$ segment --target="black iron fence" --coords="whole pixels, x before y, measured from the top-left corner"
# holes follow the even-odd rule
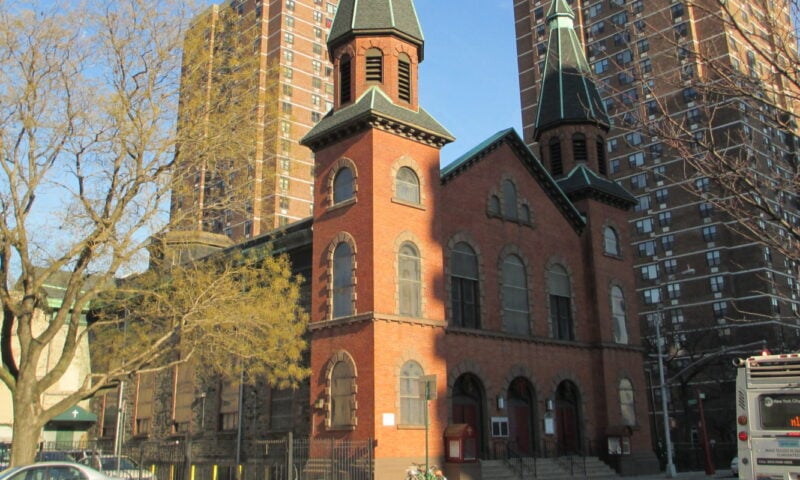
[[[139,464],[140,472],[130,474],[130,480],[149,480],[151,474],[158,480],[374,480],[374,442],[370,440],[359,441],[325,440],[303,438],[295,439],[290,436],[283,439],[259,441],[263,446],[262,454],[245,460],[238,466],[234,458],[209,461],[199,457],[188,458],[185,443],[173,441],[150,441],[124,445],[121,454],[130,458]],[[40,454],[69,455],[77,460],[93,455],[113,454],[113,445],[106,442],[83,442],[79,443],[48,442],[40,444]]]

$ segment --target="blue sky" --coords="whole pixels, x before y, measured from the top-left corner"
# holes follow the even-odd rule
[[[419,103],[456,137],[456,141],[442,149],[442,166],[450,162],[499,130],[513,126],[521,135],[521,120],[512,0],[414,0],[425,39],[425,58],[420,67]]]

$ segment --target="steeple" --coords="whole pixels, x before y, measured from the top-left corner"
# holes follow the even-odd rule
[[[553,0],[547,18],[550,34],[536,121],[535,138],[538,141],[544,131],[565,124],[596,124],[607,132],[610,124],[606,111],[593,79],[582,45],[578,38],[574,28],[574,15],[566,0]]]
[[[414,5],[413,0],[341,0],[329,35],[328,46],[331,54],[339,44],[347,41],[357,34],[376,35],[383,35],[388,34],[400,37],[418,46],[419,52],[419,61],[423,61],[423,36]]]

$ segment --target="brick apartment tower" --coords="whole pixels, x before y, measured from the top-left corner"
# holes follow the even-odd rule
[[[339,0],[233,0],[226,4],[212,7],[198,17],[186,39],[202,36],[204,52],[190,60],[203,66],[185,66],[182,80],[181,103],[185,111],[191,99],[217,106],[233,101],[252,106],[258,124],[254,131],[236,135],[235,126],[215,124],[212,116],[204,128],[221,137],[220,143],[236,153],[202,166],[187,166],[191,171],[178,171],[185,184],[173,198],[172,212],[186,217],[185,228],[224,234],[236,241],[252,237],[310,216],[312,212],[314,166],[312,152],[297,143],[333,106],[332,67],[328,59],[325,44]],[[232,51],[256,56],[257,72],[248,91],[231,96],[232,84],[242,79],[230,73],[243,58],[233,59],[234,68],[218,60],[220,56]],[[182,145],[180,152],[189,151],[191,147]],[[197,67],[201,73],[187,74]]]
[[[424,373],[441,379],[437,385],[438,400],[430,402],[430,431],[443,432],[445,419],[445,388],[446,368],[442,349],[445,323],[442,283],[442,250],[438,240],[437,206],[440,148],[454,138],[418,105],[418,66],[423,58],[423,37],[412,0],[342,0],[327,43],[334,66],[335,97],[333,110],[301,141],[316,153],[316,166],[311,307],[311,371],[312,437],[317,438],[376,439],[375,478],[398,476],[425,448],[425,430],[388,428],[403,421],[380,413],[397,411],[397,358],[412,358],[424,367]],[[397,171],[411,164],[419,177],[425,209],[403,201],[404,192],[394,190]],[[440,435],[430,441],[430,458],[442,459],[443,449]],[[407,297],[417,283],[421,284],[421,302]],[[407,311],[408,305],[422,305],[422,311]],[[396,287],[398,275],[405,282]]]
[[[709,122],[704,118],[716,105],[705,103],[697,91],[720,71],[739,72],[751,78],[760,78],[775,94],[777,104],[796,118],[798,110],[790,101],[799,97],[768,75],[769,69],[757,63],[741,34],[716,18],[724,4],[746,27],[757,31],[770,18],[779,19],[777,30],[751,38],[770,52],[769,38],[785,37],[790,50],[796,48],[787,1],[747,2],[739,0],[687,2],[668,0],[570,0],[580,40],[599,85],[612,127],[607,139],[608,174],[635,195],[638,202],[630,217],[640,319],[649,344],[655,346],[655,322],[662,317],[667,350],[678,358],[668,366],[673,374],[688,368],[674,383],[683,385],[682,393],[674,391],[669,414],[678,424],[672,435],[679,446],[678,461],[686,461],[681,445],[689,451],[698,448],[697,409],[691,405],[698,388],[705,393],[709,435],[720,449],[732,446],[730,456],[735,455],[734,402],[734,375],[727,356],[712,357],[693,367],[695,360],[724,348],[743,354],[759,350],[753,342],[763,339],[781,351],[796,351],[800,345],[797,326],[798,299],[797,264],[762,246],[740,237],[726,227],[732,222],[701,196],[715,185],[688,170],[679,153],[667,147],[663,139],[645,132],[648,123],[657,120],[662,106],[700,135]],[[551,161],[546,135],[540,135],[537,117],[542,101],[550,101],[540,82],[545,77],[548,37],[546,14],[551,0],[514,0],[524,140],[540,157],[556,178],[567,169]],[[764,120],[757,106],[717,112],[713,129],[729,129],[728,149],[751,149],[753,169],[769,173],[788,167],[781,160],[797,154],[796,131],[782,131]],[[701,52],[704,60],[714,58],[714,70],[694,53]],[[651,412],[651,422],[657,426],[661,411]],[[657,383],[651,393],[659,406]],[[796,216],[796,207],[787,203],[786,210]],[[695,465],[678,463],[679,468],[699,468]],[[659,424],[655,438],[664,438]],[[777,322],[789,323],[791,328],[776,326]],[[654,364],[648,367],[656,379]]]

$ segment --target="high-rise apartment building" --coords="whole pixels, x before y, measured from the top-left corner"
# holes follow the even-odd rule
[[[793,177],[797,148],[797,93],[779,72],[780,65],[791,65],[797,53],[788,1],[685,2],[668,0],[571,0],[578,31],[612,123],[607,145],[609,175],[634,194],[639,202],[631,214],[632,247],[625,254],[634,256],[640,319],[653,352],[658,338],[662,338],[667,352],[667,382],[672,389],[669,415],[673,422],[672,438],[689,452],[699,440],[697,394],[705,395],[706,430],[717,445],[735,447],[734,375],[729,359],[761,349],[760,340],[775,351],[799,349],[797,263],[766,245],[741,234],[736,218],[723,211],[718,200],[727,194],[712,175],[697,169],[691,159],[714,161],[708,146],[715,145],[714,153],[741,157],[753,177],[773,182],[774,197],[769,199],[787,222],[798,225],[795,191],[781,191],[780,180]],[[545,160],[551,146],[535,142],[535,130],[549,35],[545,22],[550,0],[514,0],[524,141]],[[663,439],[657,375],[653,355],[651,410],[653,425],[658,425],[656,437]],[[559,165],[547,165],[555,178],[570,174]],[[756,227],[781,233],[765,216]]]
[[[314,166],[312,152],[296,142],[332,108],[332,70],[325,45],[339,0],[234,0],[223,5],[213,7],[198,17],[186,40],[181,90],[181,126],[186,133],[179,149],[175,190],[172,203],[172,216],[182,215],[180,222],[188,228],[226,234],[234,240],[252,237],[311,215]]]

